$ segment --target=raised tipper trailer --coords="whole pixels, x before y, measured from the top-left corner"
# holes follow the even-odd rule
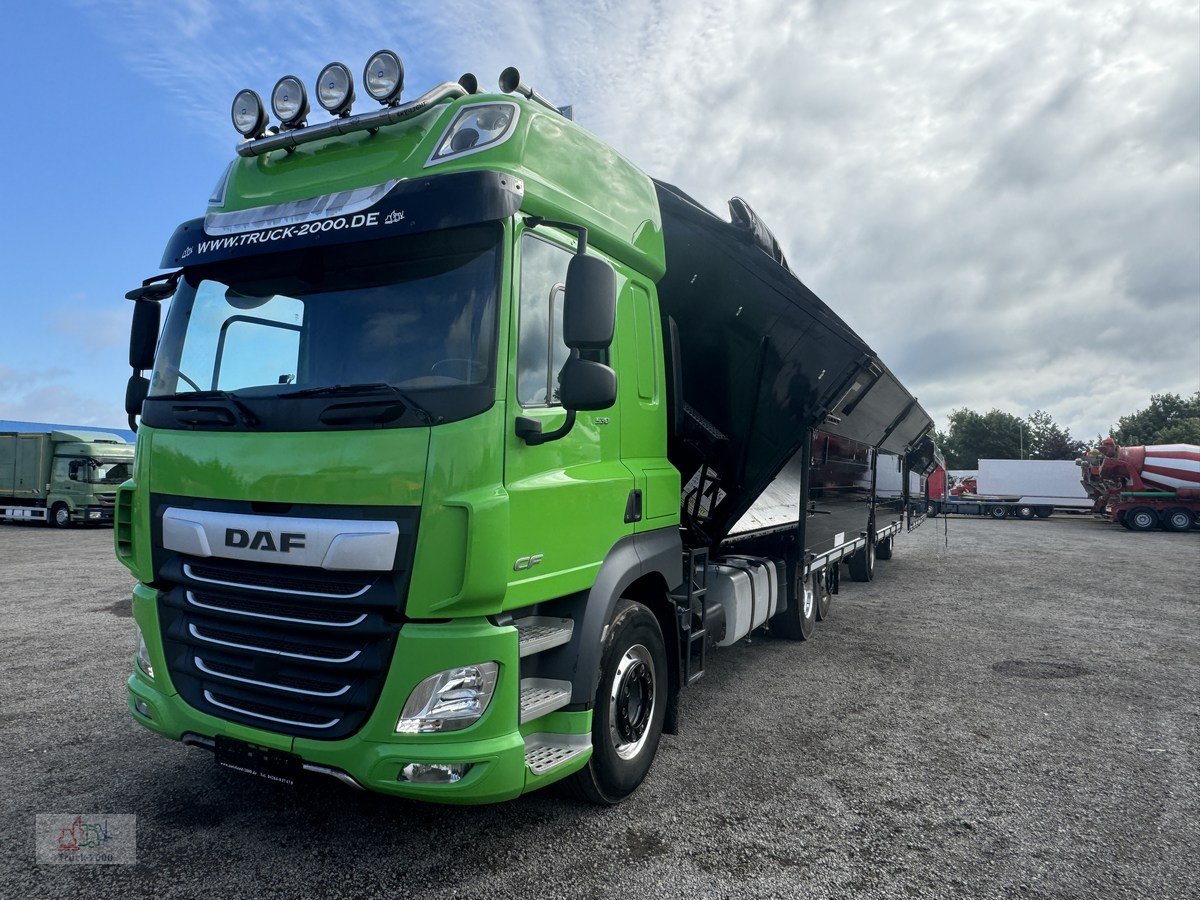
[[[505,70],[500,93],[482,93],[471,75],[400,104],[403,65],[387,50],[368,61],[363,86],[382,108],[350,115],[353,76],[338,63],[320,73],[317,96],[335,118],[308,126],[304,84],[284,77],[271,94],[281,127],[267,134],[264,106],[251,90],[234,99],[233,121],[245,137],[203,216],[180,225],[166,247],[162,274],[136,288],[126,409],[140,420],[137,470],[117,495],[116,555],[136,575],[132,610],[141,638],[128,688],[130,713],[149,730],[214,752],[217,763],[289,783],[308,771],[372,790],[437,802],[493,803],[564,780],[584,799],[611,805],[631,793],[647,774],[663,733],[678,729],[680,692],[704,673],[708,650],[738,642],[764,626],[788,640],[810,638],[843,572],[868,580],[902,528],[917,522],[910,496],[891,506],[876,503],[875,480],[881,452],[922,475],[938,464],[928,415],[863,340],[791,273],[772,235],[742,200],[731,201],[729,222],[634,167]],[[170,296],[170,311],[160,331],[159,304]]]

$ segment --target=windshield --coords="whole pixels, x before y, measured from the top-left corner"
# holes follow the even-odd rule
[[[102,459],[88,459],[89,465],[85,467],[86,479],[89,483],[117,485],[121,484],[132,477],[132,459]]]
[[[152,372],[150,397],[200,398],[210,392],[234,392],[258,413],[276,403],[300,408],[297,398],[333,394],[320,389],[338,387],[338,396],[390,386],[399,390],[413,408],[434,409],[440,419],[463,415],[463,398],[478,413],[494,400],[494,354],[502,229],[493,223],[391,240],[276,254],[187,273],[173,299]]]

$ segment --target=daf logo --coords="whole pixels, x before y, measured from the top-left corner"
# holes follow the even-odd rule
[[[280,532],[278,542],[270,531],[257,531],[252,534],[245,530],[233,528],[227,528],[225,532],[225,545],[232,548],[287,553],[294,549],[304,549],[307,534],[301,533]]]

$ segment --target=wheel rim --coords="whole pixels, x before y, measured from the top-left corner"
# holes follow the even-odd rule
[[[59,507],[55,512],[55,520],[57,524],[64,525],[68,523],[69,519],[69,513],[67,509],[63,507]]]
[[[804,586],[803,599],[803,615],[805,620],[809,619],[813,614],[815,592],[810,584],[806,582]]]
[[[643,644],[636,644],[625,651],[615,671],[610,691],[609,724],[610,736],[615,752],[623,759],[632,759],[643,749],[650,733],[649,727],[657,707],[658,698],[653,660],[649,650]]]
[[[1171,524],[1177,529],[1181,530],[1190,527],[1191,516],[1189,515],[1181,513],[1177,513],[1171,517]]]
[[[1153,523],[1153,517],[1148,513],[1139,511],[1133,518],[1136,526],[1140,528],[1146,529],[1150,528]]]

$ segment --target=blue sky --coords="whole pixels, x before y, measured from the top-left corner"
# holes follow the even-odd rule
[[[796,272],[856,328],[939,419],[958,405],[1023,413],[1044,407],[1082,436],[1092,436],[1158,392],[1200,389],[1200,12],[1193,0],[1101,0],[1072,4],[914,0],[716,0],[707,4],[618,0],[580,4],[515,2],[497,7],[452,0],[426,4],[340,0],[179,0],[84,0],[15,5],[5,13],[9,98],[29,99],[11,110],[0,156],[6,210],[0,234],[0,418],[120,425],[129,307],[122,294],[157,269],[163,245],[177,223],[198,214],[234,149],[229,100],[244,85],[266,94],[279,75],[297,73],[310,85],[322,64],[338,58],[358,72],[369,53],[386,45],[402,53],[409,97],[469,69],[489,84],[510,63],[557,103],[574,103],[578,120],[652,174],[674,182],[720,212],[733,194],[745,197],[773,228]]]

